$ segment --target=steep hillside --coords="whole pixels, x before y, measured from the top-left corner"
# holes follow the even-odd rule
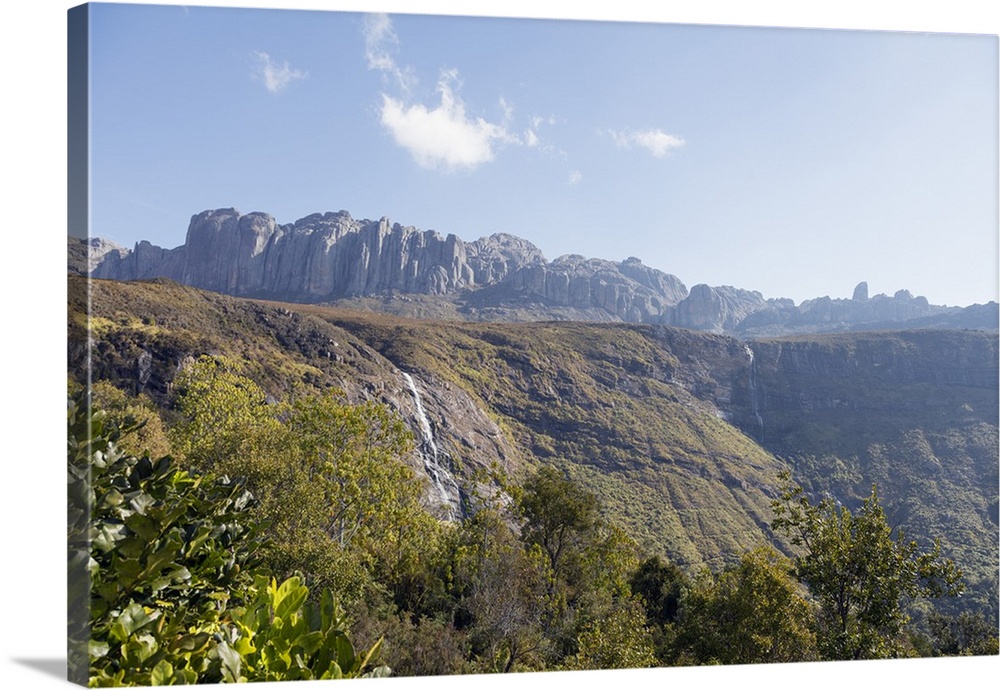
[[[160,280],[151,282],[93,281],[92,360],[94,379],[106,378],[165,403],[172,378],[188,359],[209,352],[245,360],[249,374],[276,395],[299,385],[341,388],[349,399],[384,401],[406,420],[419,444],[411,463],[432,482],[427,499],[445,515],[458,515],[471,477],[496,465],[515,477],[539,463],[558,466],[599,495],[610,512],[646,546],[687,567],[724,565],[745,549],[774,538],[768,527],[776,474],[788,462],[800,482],[816,495],[830,494],[852,507],[877,482],[892,521],[923,542],[940,536],[945,549],[971,575],[971,599],[984,607],[996,601],[997,529],[997,336],[979,332],[859,333],[744,342],[730,337],[664,326],[568,322],[494,323],[442,322],[331,308],[236,299]],[[86,359],[84,303],[78,289],[70,292],[70,369],[79,371]]]
[[[759,543],[768,535],[769,503],[779,463],[724,419],[711,394],[725,388],[689,358],[696,351],[738,361],[743,347],[731,339],[675,329],[599,324],[558,323],[447,325],[315,311],[356,335],[397,365],[418,371],[427,382],[463,387],[508,430],[514,443],[537,462],[557,464],[597,493],[642,541],[686,566],[703,562],[719,566],[748,545]],[[449,421],[440,417],[442,429]]]
[[[750,404],[742,406],[740,424],[771,452],[792,462],[800,480],[818,494],[831,495],[854,509],[876,483],[890,523],[903,526],[910,535],[924,540],[940,538],[945,552],[963,564],[971,587],[966,597],[980,600],[996,612],[998,509],[998,338],[984,333],[953,331],[911,331],[776,339],[749,343],[754,355]]]
[[[536,462],[559,465],[600,494],[610,508],[645,544],[685,565],[721,565],[747,547],[768,540],[769,504],[779,463],[723,418],[713,399],[731,397],[703,365],[691,361],[692,353],[703,350],[746,367],[742,345],[735,340],[675,329],[584,324],[447,324],[297,305],[267,304],[230,298],[163,281],[129,283],[93,281],[92,373],[165,402],[171,379],[186,360],[206,352],[244,359],[251,375],[275,393],[299,384],[343,389],[351,400],[374,399],[392,406],[407,420],[421,444],[413,465],[429,471],[431,450],[460,483],[478,470],[497,465],[515,475]],[[70,305],[70,362],[77,370],[85,364],[83,301]],[[460,500],[452,487],[448,509],[456,509]],[[432,436],[426,439],[421,411]]]

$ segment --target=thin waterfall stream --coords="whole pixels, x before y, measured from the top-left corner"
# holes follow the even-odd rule
[[[414,399],[418,422],[422,438],[418,451],[423,459],[425,469],[432,483],[438,494],[443,508],[448,512],[447,519],[454,519],[461,515],[458,484],[450,472],[441,462],[440,457],[447,454],[440,453],[434,438],[432,427],[423,407],[421,396],[414,379],[409,373],[401,372]]]
[[[744,347],[750,361],[749,374],[749,378],[748,382],[751,396],[751,407],[756,419],[758,426],[758,441],[763,443],[764,437],[764,424],[759,405],[758,398],[758,391],[756,365],[754,353],[752,349],[748,344],[744,343]]]

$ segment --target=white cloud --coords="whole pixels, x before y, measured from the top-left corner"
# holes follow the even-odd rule
[[[533,130],[528,129],[525,133],[525,144],[529,147],[534,147],[538,145],[539,141],[538,137]]]
[[[460,84],[457,70],[442,70],[436,90],[441,102],[431,107],[415,101],[411,95],[417,82],[411,67],[401,67],[393,55],[400,45],[391,20],[387,14],[368,14],[364,21],[365,54],[368,67],[396,80],[399,88],[396,96],[383,92],[379,120],[393,138],[396,144],[409,151],[418,165],[430,169],[473,169],[486,162],[494,160],[496,145],[524,143],[508,129],[515,111],[503,97],[498,100],[502,118],[499,123],[468,115],[465,104],[459,96]]]
[[[499,100],[499,104],[504,114],[504,118],[505,122],[509,122],[513,117],[514,111],[513,106],[507,103],[505,99],[502,96]]]
[[[575,185],[581,181],[583,176],[579,170],[572,170],[569,174],[567,184],[571,186]]]
[[[389,17],[385,13],[365,15],[363,33],[364,31],[366,57],[368,68],[378,70],[395,78],[402,89],[409,91],[416,80],[411,71],[398,66],[392,54],[399,42]]]
[[[666,155],[672,150],[683,146],[685,142],[682,138],[666,133],[659,129],[648,129],[646,130],[618,132],[614,131],[609,132],[618,147],[626,149],[639,148],[645,149],[655,157],[662,157]]]
[[[284,89],[290,82],[306,78],[307,74],[300,70],[292,69],[287,61],[280,65],[274,62],[267,52],[256,51],[255,54],[259,62],[257,75],[262,79],[266,88],[272,93],[276,93]]]
[[[442,74],[437,90],[440,95],[440,105],[431,109],[421,104],[408,105],[384,93],[380,121],[389,131],[397,144],[410,152],[417,164],[428,169],[445,168],[450,170],[471,169],[494,159],[494,145],[498,143],[515,143],[518,139],[509,133],[503,125],[488,122],[480,117],[472,118],[467,115],[464,103],[453,91],[452,84],[458,77],[454,70]]]

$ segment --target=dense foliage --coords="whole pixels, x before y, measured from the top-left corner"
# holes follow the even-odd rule
[[[90,685],[332,678],[393,672],[401,675],[559,669],[625,668],[677,664],[752,663],[928,654],[995,654],[996,636],[978,618],[932,616],[933,636],[906,645],[903,598],[957,593],[960,575],[951,563],[889,532],[875,493],[857,514],[825,501],[813,506],[799,488],[785,481],[773,527],[794,531],[804,550],[793,562],[765,547],[747,551],[736,565],[689,576],[675,565],[645,553],[629,535],[606,519],[597,497],[554,468],[544,466],[515,485],[501,478],[491,494],[472,493],[469,517],[456,524],[438,522],[419,506],[419,483],[399,458],[409,449],[409,434],[383,407],[345,404],[334,396],[304,393],[289,401],[268,400],[259,387],[227,360],[203,358],[179,375],[172,421],[165,435],[185,460],[126,453],[120,440],[136,432],[134,416],[117,421],[74,400],[70,405],[70,461],[89,453],[89,483],[76,472],[70,494],[90,510]],[[154,408],[102,391],[120,413],[134,409],[163,422]]]
[[[266,577],[261,566],[261,532],[265,526],[252,515],[253,496],[240,483],[223,476],[193,473],[175,467],[169,455],[152,461],[147,453],[139,458],[120,449],[117,441],[136,427],[127,423],[122,427],[79,396],[68,404],[70,513],[86,517],[89,552],[86,580],[89,584],[88,681],[91,686],[151,685],[343,677],[366,673],[375,649],[358,657],[344,629],[346,622],[327,591],[319,608],[307,606],[308,589],[293,577],[280,584]],[[378,667],[370,673],[386,673]]]
[[[961,572],[952,561],[940,557],[940,543],[925,551],[901,532],[894,534],[879,503],[876,487],[855,514],[829,497],[814,505],[786,474],[779,498],[775,503],[774,529],[792,531],[794,543],[805,548],[803,554],[796,559],[796,572],[819,602],[818,641],[821,654],[827,659],[854,659],[891,657],[899,653],[898,645],[901,629],[908,619],[903,609],[903,598],[953,596],[962,592]]]

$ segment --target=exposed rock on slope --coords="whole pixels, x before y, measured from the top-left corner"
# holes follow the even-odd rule
[[[77,275],[86,275],[94,271],[108,253],[114,251],[121,253],[129,251],[113,242],[100,238],[83,238],[68,236],[68,244],[67,263],[69,273]]]

